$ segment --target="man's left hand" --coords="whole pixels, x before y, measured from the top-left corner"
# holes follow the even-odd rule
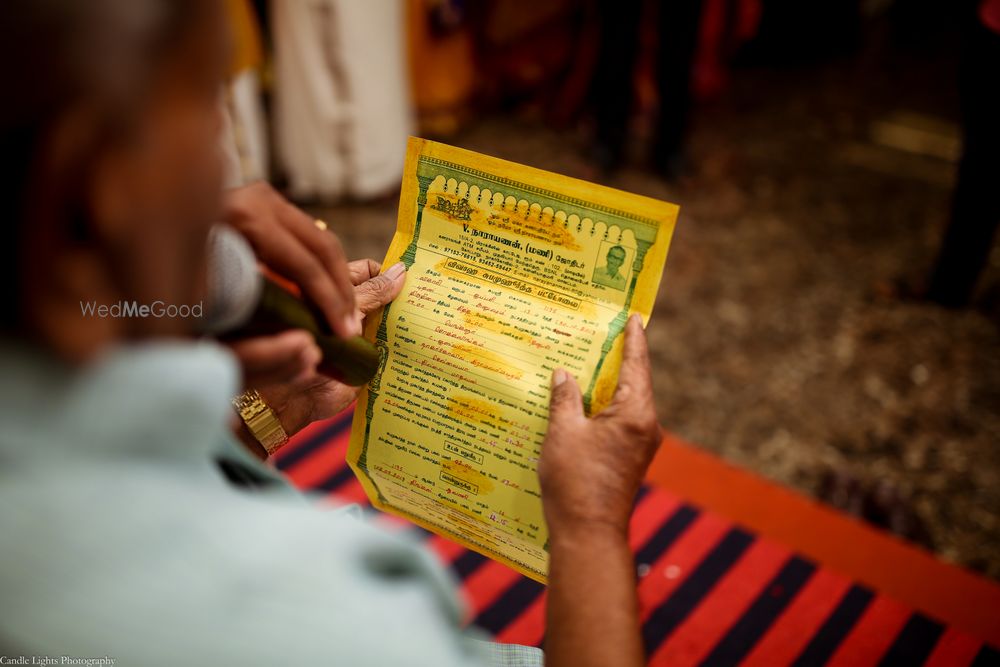
[[[290,382],[257,388],[269,406],[276,412],[283,427],[290,436],[310,423],[334,416],[347,407],[356,397],[360,388],[346,385],[315,372]],[[384,273],[380,274],[380,264],[372,259],[349,262],[350,279],[355,288],[355,300],[360,316],[364,318],[391,302],[401,292],[405,279],[405,269],[401,263],[392,266]]]

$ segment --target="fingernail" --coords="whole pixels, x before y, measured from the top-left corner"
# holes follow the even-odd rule
[[[385,276],[391,280],[395,280],[397,278],[405,272],[405,265],[401,262],[397,262],[387,269],[384,273]]]
[[[552,378],[552,386],[557,387],[565,382],[567,378],[567,373],[563,368],[559,368],[554,371]]]

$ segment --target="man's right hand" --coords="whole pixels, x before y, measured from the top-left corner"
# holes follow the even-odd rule
[[[661,439],[654,411],[649,358],[640,318],[634,315],[627,324],[618,387],[610,406],[589,420],[584,416],[579,386],[563,369],[554,373],[548,432],[544,441],[539,468],[543,507],[549,530],[549,580],[547,610],[546,665],[550,667],[638,667],[644,663],[633,555],[627,540],[628,524],[635,495]]]
[[[553,374],[549,424],[538,468],[544,509],[550,533],[577,527],[610,527],[625,533],[636,493],[661,440],[655,412],[647,345],[640,317],[633,314],[626,326],[623,356],[617,389],[611,404],[599,414],[589,419],[584,415],[580,390],[576,380],[561,368]]]
[[[257,182],[227,191],[224,201],[224,220],[247,238],[259,260],[269,268],[297,285],[310,302],[320,310],[335,333],[343,338],[360,334],[361,318],[356,309],[354,288],[342,246],[334,234],[317,228],[315,220],[286,199],[265,181]]]

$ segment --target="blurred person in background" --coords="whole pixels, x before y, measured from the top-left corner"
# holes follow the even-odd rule
[[[367,199],[380,196],[397,188],[404,160],[406,139],[412,129],[412,114],[405,58],[404,3],[400,0],[357,2],[350,0],[287,0],[271,3],[270,14],[274,52],[274,133],[278,161],[286,176],[291,197],[302,200]]]
[[[7,307],[0,322],[0,532],[0,596],[8,611],[0,622],[0,644],[5,654],[112,657],[120,664],[281,664],[296,662],[371,665],[541,664],[538,650],[476,641],[461,630],[462,610],[451,581],[429,553],[404,537],[389,535],[343,511],[323,510],[300,497],[275,470],[255,459],[233,436],[231,398],[240,388],[239,366],[229,349],[195,337],[192,317],[87,317],[83,304],[196,304],[204,297],[207,237],[213,221],[225,217],[249,230],[264,261],[288,264],[339,335],[356,334],[360,316],[392,299],[406,276],[400,264],[379,275],[377,262],[346,263],[335,241],[265,187],[247,189],[248,199],[223,202],[218,103],[228,53],[221,4],[199,0],[9,0],[0,7],[0,56],[32,66],[8,70],[8,89],[16,91],[0,108],[3,197],[9,234],[3,265]],[[550,423],[539,467],[551,556],[547,612],[547,665],[639,665],[643,659],[628,522],[637,488],[659,441],[645,340],[638,318],[629,321],[618,392],[610,408],[591,420],[584,416],[577,382],[561,369],[554,373]],[[293,373],[280,374],[262,391],[289,432],[345,408],[355,390],[315,375],[316,347],[302,338],[286,345]],[[264,341],[271,357],[280,342]]]
[[[598,0],[601,28],[598,58],[592,82],[592,95],[595,112],[596,128],[592,156],[598,167],[607,172],[619,169],[625,157],[630,116],[633,106],[634,72],[641,43],[640,34],[645,3],[641,0],[610,1]],[[703,0],[675,0],[670,2],[655,3],[657,44],[654,68],[659,105],[651,156],[654,169],[671,179],[682,173],[684,140],[692,102],[691,79]]]
[[[950,307],[966,306],[971,299],[980,275],[987,264],[1000,218],[1000,199],[996,194],[1000,179],[1000,0],[978,0],[966,20],[959,76],[963,138],[963,151],[958,170],[958,178],[952,201],[951,215],[926,292],[927,299]]]
[[[248,0],[225,0],[227,22],[232,39],[232,55],[224,95],[226,129],[224,135],[229,139],[226,170],[226,182],[229,187],[268,178],[270,157],[268,123],[262,99],[262,73],[264,65],[263,40],[256,10]]]
[[[477,78],[478,70],[473,48],[473,37],[463,0],[406,0],[407,59],[409,66],[408,73],[417,123],[422,136],[453,136],[470,116],[473,94],[481,82]]]

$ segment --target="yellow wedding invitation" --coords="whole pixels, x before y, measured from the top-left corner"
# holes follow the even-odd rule
[[[547,425],[550,376],[555,368],[564,367],[579,380],[588,414],[599,411],[612,398],[619,368],[624,325],[631,312],[649,320],[677,216],[678,206],[425,140],[409,139],[396,232],[382,266],[404,261],[408,271],[403,291],[388,307],[368,318],[365,335],[381,349],[380,372],[359,395],[347,459],[373,504],[545,582],[547,570],[547,537],[536,470]]]

